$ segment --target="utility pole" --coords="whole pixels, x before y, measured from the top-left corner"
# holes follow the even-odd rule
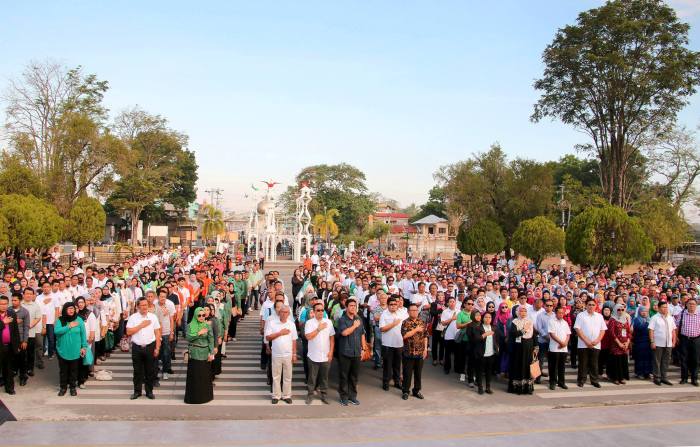
[[[210,195],[210,204],[216,208],[217,209],[221,208],[220,207],[220,202],[222,193],[224,190],[220,188],[217,188],[213,189],[208,189],[204,191]],[[213,197],[216,196],[216,199]]]

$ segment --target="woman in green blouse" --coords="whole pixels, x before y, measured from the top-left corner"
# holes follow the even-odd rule
[[[215,346],[213,330],[206,320],[205,310],[201,307],[197,307],[193,314],[194,318],[188,325],[187,336],[189,357],[188,361],[185,396],[184,403],[193,404],[200,404],[208,402],[213,399],[213,385],[211,367],[210,363],[214,357],[214,350]]]
[[[59,368],[60,388],[58,396],[62,396],[66,394],[68,386],[70,386],[70,395],[74,396],[78,395],[76,389],[77,385],[79,368],[87,348],[87,339],[83,321],[77,314],[74,302],[68,302],[63,305],[61,317],[55,322],[54,332],[56,339],[56,347],[58,355]]]

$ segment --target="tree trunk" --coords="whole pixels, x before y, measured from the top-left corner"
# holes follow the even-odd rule
[[[139,216],[142,209],[131,209],[130,211],[131,217],[130,215],[131,223],[131,243],[132,247],[136,247],[138,243],[138,226]]]

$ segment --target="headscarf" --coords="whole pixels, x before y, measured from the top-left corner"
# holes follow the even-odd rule
[[[75,304],[71,301],[69,301],[64,304],[62,308],[61,316],[59,318],[61,322],[64,326],[71,322],[73,322],[78,316],[77,311],[71,316],[67,314],[67,309],[71,307],[75,308]]]
[[[640,306],[637,310],[637,315],[634,320],[645,323],[648,323],[650,318],[649,317],[648,313],[647,312],[647,317],[643,317],[641,314],[644,310],[648,311],[648,308]]]
[[[204,310],[201,306],[194,309],[194,317],[192,321],[188,322],[188,331],[189,335],[193,337],[198,335],[199,331],[204,328],[208,328],[208,324],[205,319],[205,321],[201,322],[197,319],[197,316],[201,311],[203,314]]]
[[[626,305],[620,304],[616,304],[614,307],[613,313],[611,317],[618,322],[622,324],[624,324],[628,322],[630,322],[630,317],[625,310]],[[622,310],[623,312],[619,312],[617,311]]]
[[[500,303],[496,312],[496,320],[501,323],[504,327],[507,327],[507,324],[510,318],[510,314],[509,310],[506,305],[506,310],[502,310],[501,308],[504,303]]]
[[[91,311],[88,309],[86,301],[84,297],[80,296],[75,299],[75,303],[76,311],[81,318],[85,321],[87,321]],[[79,310],[78,305],[79,300],[85,303],[85,307],[81,310]]]

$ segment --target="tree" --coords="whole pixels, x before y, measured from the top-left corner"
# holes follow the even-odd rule
[[[211,204],[204,204],[199,211],[199,218],[202,228],[202,235],[205,240],[213,239],[217,236],[223,234],[225,230],[225,224],[223,218],[223,212]]]
[[[484,254],[493,253],[498,253],[503,250],[506,242],[502,231],[500,227],[496,222],[489,220],[482,220],[468,227],[464,225],[460,226],[458,233],[457,240],[459,251],[465,254],[475,255],[480,260]]]
[[[60,240],[65,224],[64,219],[59,216],[54,206],[36,197],[29,195],[8,194],[0,196],[0,247],[13,250],[17,256],[19,252],[29,248],[46,249],[54,245]]]
[[[546,256],[558,254],[564,252],[564,243],[565,235],[563,230],[556,225],[549,219],[543,216],[539,216],[534,218],[522,221],[519,225],[513,236],[513,248],[533,261],[538,268]]]
[[[588,265],[599,271],[605,266],[612,269],[638,261],[649,261],[654,251],[654,246],[651,240],[645,233],[638,220],[629,216],[622,208],[609,205],[604,207],[590,207],[574,218],[567,229],[565,243],[566,252],[572,262],[581,265]]]
[[[324,211],[323,213],[315,214],[312,220],[312,225],[319,234],[321,238],[326,239],[327,242],[330,242],[331,237],[336,237],[339,233],[339,228],[335,221],[335,218],[340,216],[339,210],[332,208]]]
[[[137,226],[140,215],[147,205],[162,202],[168,197],[172,197],[174,188],[183,176],[181,169],[188,165],[181,162],[187,143],[187,136],[167,128],[167,120],[157,115],[151,115],[138,109],[132,109],[121,114],[117,119],[118,133],[127,146],[115,166],[119,177],[112,195],[108,200],[114,207],[129,212],[131,224],[131,243],[136,244],[138,240]]]
[[[45,198],[46,192],[41,182],[37,176],[32,170],[22,163],[21,159],[15,154],[11,154],[4,152],[0,158],[0,194],[8,194],[31,195],[40,198]]]
[[[559,185],[563,183],[565,177],[568,176],[578,181],[585,187],[592,187],[599,186],[598,164],[597,160],[584,158],[579,158],[572,154],[566,154],[557,161],[548,162],[547,164],[552,170],[552,174],[555,185]]]
[[[339,213],[337,221],[338,231],[343,234],[360,232],[365,225],[368,217],[375,210],[375,201],[369,193],[365,184],[365,174],[355,167],[345,163],[334,165],[327,165],[323,164],[306,167],[296,176],[296,184],[306,182],[313,189],[312,200],[308,206],[313,215],[321,213],[326,209],[337,209]],[[280,198],[284,208],[290,213],[294,213],[295,200],[298,190],[297,186],[289,186],[287,190]]]
[[[690,227],[680,214],[680,210],[674,207],[674,205],[665,198],[651,198],[639,204],[636,210],[636,214],[643,229],[654,245],[659,255],[665,250],[673,249],[692,239],[689,234]]]
[[[65,238],[73,242],[79,246],[85,245],[86,243],[101,240],[105,233],[106,214],[102,206],[98,200],[85,196],[77,199],[75,203],[71,209],[66,223]]]
[[[532,120],[536,122],[546,117],[556,118],[581,130],[591,136],[592,144],[584,146],[595,154],[599,162],[599,175],[604,197],[612,204],[628,209],[634,188],[631,184],[630,170],[639,163],[640,147],[646,138],[674,121],[678,111],[684,107],[700,81],[700,53],[687,49],[689,26],[679,21],[673,9],[660,0],[613,0],[600,7],[579,14],[576,25],[570,25],[558,30],[553,42],[545,49],[543,56],[545,67],[543,77],[534,82],[535,88],[542,91],[542,95],[535,105]]]
[[[410,219],[413,222],[422,219],[422,218],[432,214],[442,218],[447,218],[446,199],[445,189],[439,185],[435,185],[430,189],[428,201],[420,207],[420,211]]]
[[[466,222],[468,228],[475,223],[485,220],[493,221],[501,230],[505,238],[503,249],[508,257],[511,257],[510,248],[511,238],[519,223],[523,220],[540,215],[545,215],[552,206],[552,198],[554,194],[551,169],[546,165],[529,160],[518,159],[508,162],[504,152],[498,144],[494,144],[488,152],[476,154],[468,160],[444,167],[434,176],[442,182],[445,192],[448,214],[461,222]]]
[[[91,189],[102,191],[104,183],[109,185],[114,159],[123,149],[119,140],[111,135],[105,124],[107,111],[102,104],[103,97],[108,88],[107,82],[99,80],[94,74],[85,75],[80,67],[69,69],[57,63],[30,63],[19,80],[10,80],[3,98],[7,104],[5,125],[13,154],[17,155],[23,164],[33,172],[39,180],[50,202],[54,204],[62,216],[67,216],[74,201]]]
[[[381,253],[381,239],[384,237],[389,235],[391,231],[391,225],[386,223],[377,221],[372,224],[366,231],[367,237],[369,239],[376,239],[378,242],[378,252]]]

